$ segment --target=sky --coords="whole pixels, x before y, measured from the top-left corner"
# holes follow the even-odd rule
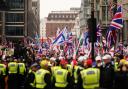
[[[81,0],[40,0],[40,19],[44,19],[42,18],[47,17],[48,13],[50,13],[51,11],[55,11],[58,10],[56,11],[60,10],[58,11],[63,10],[70,10],[70,7],[80,7],[81,3]]]

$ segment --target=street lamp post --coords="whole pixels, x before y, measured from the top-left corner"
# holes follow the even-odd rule
[[[90,1],[91,5],[91,17],[92,18],[88,19],[88,22],[89,33],[89,37],[91,44],[91,49],[92,47],[91,52],[91,56],[94,61],[94,44],[96,41],[97,36],[96,33],[96,18],[94,18],[94,3],[92,2],[93,0],[92,1],[90,0],[91,2]]]

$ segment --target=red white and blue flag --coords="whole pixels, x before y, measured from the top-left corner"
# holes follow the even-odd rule
[[[106,38],[107,42],[107,47],[110,48],[111,48],[111,46],[115,44],[117,39],[117,32],[114,30],[109,30],[107,34],[107,40]]]
[[[122,6],[120,6],[122,5],[118,6],[117,10],[110,24],[110,29],[112,30],[121,29],[123,26],[123,19]]]

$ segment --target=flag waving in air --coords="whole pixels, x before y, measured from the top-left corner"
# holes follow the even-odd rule
[[[64,43],[67,37],[67,28],[65,27],[61,32],[55,39],[55,40],[51,43],[55,45],[59,45],[63,43]]]
[[[110,29],[112,30],[121,29],[123,26],[123,19],[122,6],[120,6],[122,5],[118,6],[117,10],[110,24]]]

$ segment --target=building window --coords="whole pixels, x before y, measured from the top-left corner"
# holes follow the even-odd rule
[[[6,13],[6,22],[24,22],[24,13]]]
[[[55,18],[57,18],[57,15],[55,15]]]
[[[54,15],[51,15],[51,18],[54,18]]]
[[[102,11],[102,20],[105,21],[106,19],[106,17],[108,17],[108,10],[106,13],[106,8],[107,7],[103,6]],[[109,18],[107,18],[107,19],[108,19]]]
[[[5,33],[6,35],[13,36],[23,36],[24,27],[20,27],[12,26],[6,26]]]
[[[62,18],[65,18],[65,16],[64,14]]]
[[[61,18],[61,15],[59,15],[59,18]]]
[[[70,18],[73,18],[72,14],[71,16],[70,14]]]
[[[35,1],[33,1],[32,4],[33,7],[37,7],[37,2]]]
[[[25,1],[26,0],[6,0],[7,6],[11,9],[24,9],[25,5],[24,7]]]
[[[73,18],[76,18],[76,15],[73,15]]]

